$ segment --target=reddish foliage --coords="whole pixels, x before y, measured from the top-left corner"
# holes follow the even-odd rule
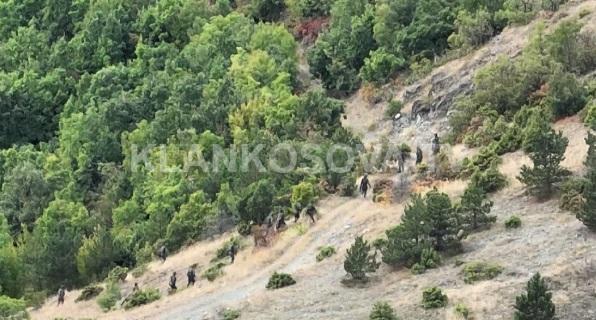
[[[304,42],[309,43],[313,42],[317,37],[320,32],[326,27],[329,21],[329,17],[321,17],[317,18],[314,18],[303,22],[299,24],[295,27],[295,33],[297,38],[304,41]]]

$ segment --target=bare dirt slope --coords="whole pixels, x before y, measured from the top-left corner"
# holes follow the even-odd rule
[[[307,226],[303,235],[295,225],[280,236],[271,248],[253,250],[251,244],[240,253],[237,263],[226,268],[224,276],[212,283],[202,280],[197,287],[183,290],[172,296],[166,296],[155,303],[126,312],[121,310],[103,314],[93,302],[75,304],[76,292],[69,293],[64,307],[55,307],[53,301],[39,311],[32,313],[34,319],[50,319],[71,316],[104,319],[217,319],[217,311],[225,307],[239,308],[242,313],[241,319],[365,319],[373,303],[384,299],[394,305],[403,319],[451,319],[453,306],[459,302],[465,303],[479,319],[510,319],[515,296],[521,291],[531,274],[539,271],[549,277],[561,320],[595,319],[596,306],[594,277],[596,273],[596,236],[587,232],[571,213],[560,211],[555,200],[539,203],[523,195],[523,188],[514,180],[519,164],[528,162],[522,153],[513,153],[506,156],[501,168],[509,176],[510,186],[494,196],[495,205],[492,212],[498,216],[497,224],[490,230],[472,235],[464,241],[465,253],[445,261],[442,267],[417,276],[413,275],[407,270],[391,270],[385,265],[374,275],[370,284],[362,288],[348,288],[340,283],[344,276],[343,255],[357,234],[371,240],[381,236],[384,230],[398,222],[403,209],[401,204],[381,205],[367,199],[330,197],[321,203],[321,215],[316,224],[300,223]],[[149,270],[142,278],[128,282],[138,281],[143,286],[157,286],[164,293],[168,275],[173,270],[183,271],[188,265],[198,262],[203,268],[226,237],[217,240],[202,242],[170,258],[165,263],[155,262],[149,266]],[[576,173],[581,171],[586,149],[583,139],[586,133],[578,118],[572,117],[555,124],[570,140],[565,165]],[[488,261],[500,264],[506,271],[495,279],[471,285],[464,284],[460,273],[462,267],[455,267],[455,258],[464,261]],[[451,299],[448,307],[437,311],[427,311],[419,307],[422,289],[440,285]],[[297,281],[297,285],[274,291],[265,290],[265,285],[270,274],[276,271],[291,272]],[[317,248],[323,245],[335,245],[339,253],[329,259],[319,263],[315,262]],[[457,182],[442,182],[439,188],[454,196],[460,195],[466,184]],[[507,231],[501,224],[512,214],[520,216],[523,222],[522,229]]]

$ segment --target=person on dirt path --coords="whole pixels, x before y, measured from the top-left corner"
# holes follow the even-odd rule
[[[283,212],[279,212],[277,217],[276,220],[276,231],[286,228],[285,216]]]
[[[423,154],[421,148],[418,146],[416,150],[416,165],[420,164],[422,162],[423,158]]]
[[[398,173],[400,173],[404,172],[405,158],[405,152],[404,152],[400,150],[397,156],[398,166]]]
[[[58,306],[64,304],[65,296],[65,290],[63,285],[61,285],[58,291]]]
[[[364,198],[366,198],[368,188],[372,186],[371,185],[368,179],[368,176],[366,172],[361,180],[359,189]]]
[[[311,219],[313,223],[315,223],[315,219],[314,216],[316,215],[317,211],[314,205],[310,204],[307,208],[305,212]]]
[[[196,275],[195,270],[191,267],[190,266],[187,272],[187,287],[194,286],[194,285],[196,281]]]
[[[237,246],[235,242],[232,242],[229,249],[229,255],[231,259],[231,264],[233,264],[235,260],[235,256],[236,256],[238,250]]]
[[[433,154],[438,154],[440,151],[440,143],[439,138],[437,133],[435,133],[433,138],[432,141],[432,148]]]
[[[158,251],[158,255],[162,262],[165,262],[167,258],[167,247],[166,249],[165,245],[162,245]]]
[[[295,223],[299,220],[301,211],[301,205],[300,203],[296,203],[293,208],[294,214],[294,223]]]
[[[177,290],[176,283],[177,279],[176,276],[176,272],[173,272],[173,273],[170,278],[169,285],[171,291],[173,291]]]
[[[135,282],[132,290],[133,293],[140,291],[140,289],[138,285],[139,284]]]

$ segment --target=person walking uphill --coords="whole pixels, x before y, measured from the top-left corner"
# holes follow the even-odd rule
[[[187,281],[188,279],[187,287],[192,286],[190,285],[194,286],[196,279],[196,275],[195,271],[191,266],[187,272]]]
[[[169,286],[171,291],[173,291],[177,290],[176,283],[177,279],[176,276],[176,272],[173,272],[173,273],[170,278]]]
[[[158,251],[158,257],[163,261],[161,262],[165,262],[167,258],[167,247],[166,249],[165,245],[162,245]]]
[[[65,290],[63,285],[59,287],[58,294],[58,306],[64,304],[65,296]]]
[[[436,132],[432,140],[432,150],[433,154],[438,154],[440,151],[440,143],[439,138],[437,134]]]
[[[371,185],[368,179],[368,174],[367,176],[366,172],[361,180],[359,189],[364,198],[366,198],[367,192],[369,187],[371,187]]]
[[[419,148],[421,147],[417,147],[416,152],[416,165],[417,165],[421,163],[423,159],[423,154],[421,149]]]

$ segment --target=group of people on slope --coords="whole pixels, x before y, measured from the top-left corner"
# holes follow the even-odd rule
[[[372,187],[368,178],[368,174],[365,173],[359,184],[359,190],[363,197],[366,198],[368,189]],[[435,133],[433,138],[431,142],[431,147],[433,154],[437,155],[440,151],[440,141],[438,136],[439,135]],[[404,172],[405,158],[405,152],[399,152],[397,162],[398,160],[398,172],[400,173]],[[416,151],[416,165],[420,164],[423,159],[423,154],[421,148],[417,146]]]

